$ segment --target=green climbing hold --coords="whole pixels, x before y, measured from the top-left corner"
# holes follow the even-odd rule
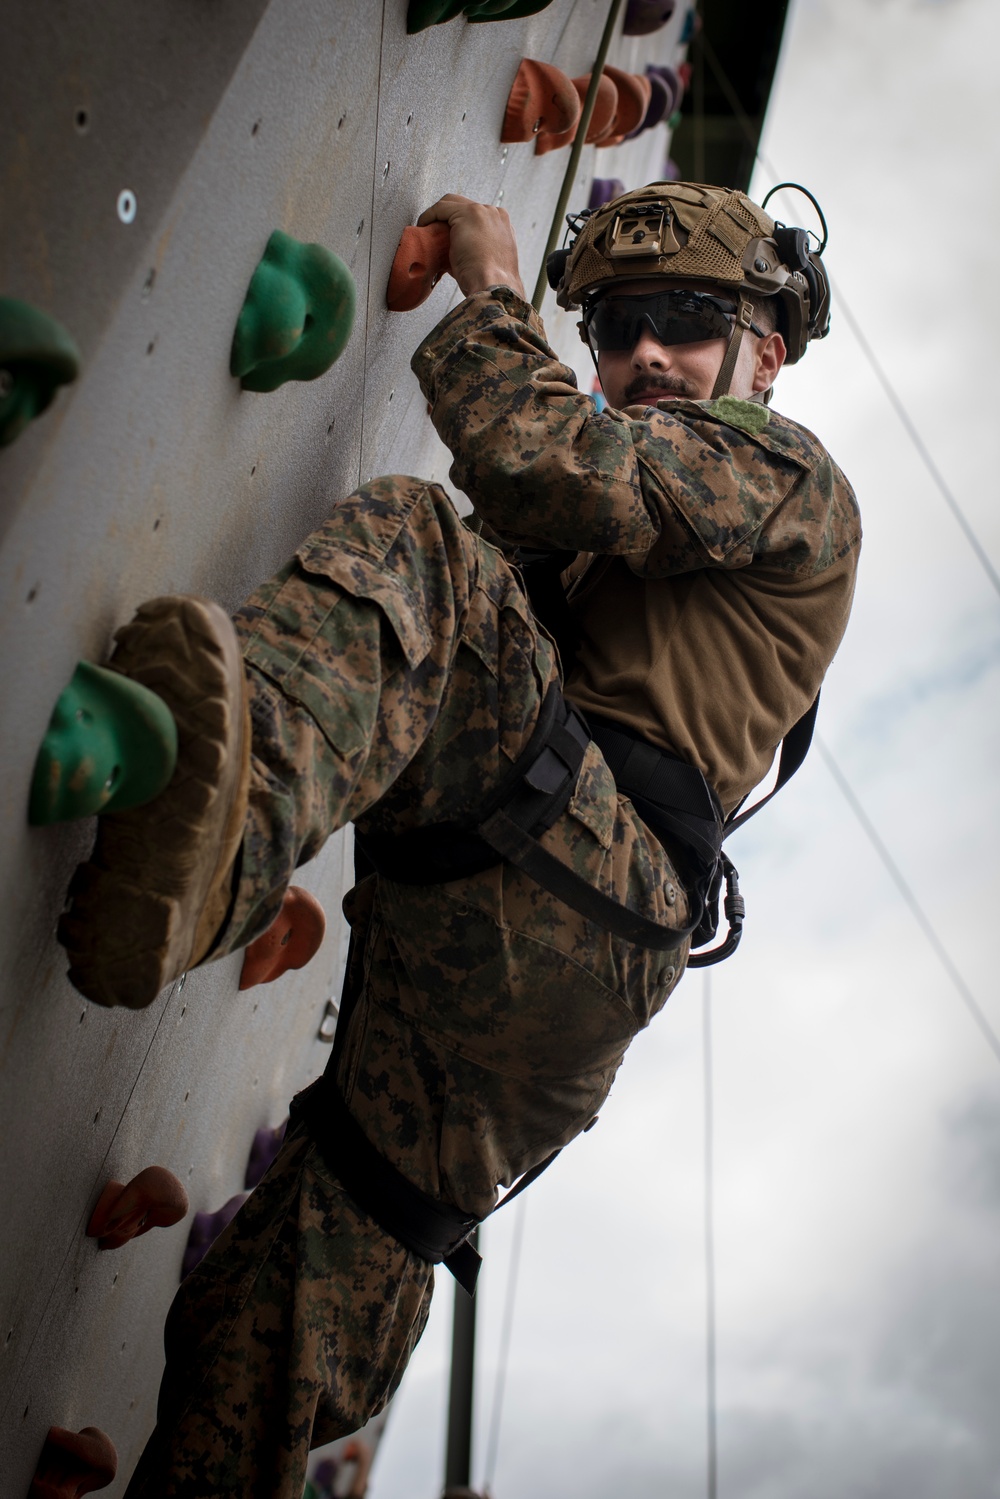
[[[80,660],[71,681],[58,698],[36,760],[29,798],[28,821],[34,825],[44,825],[137,806],[159,794],[171,779],[177,760],[177,727],[168,706],[156,693],[118,672]]]
[[[49,406],[58,387],[75,379],[80,369],[80,353],[67,331],[53,319],[28,303],[10,298],[0,298],[0,445],[9,444],[17,438],[30,421]]]
[[[546,8],[553,0],[513,0],[500,12],[487,12],[485,3],[470,6],[466,12],[469,22],[483,22],[491,20],[505,20],[533,16]]]
[[[409,34],[414,34],[431,26],[449,21],[460,14],[468,0],[409,0],[407,15],[406,29]]]
[[[481,4],[471,4],[465,12],[470,21],[514,21],[524,15],[534,15],[552,4],[552,0],[510,0],[502,10],[490,0],[481,0]]]
[[[496,19],[505,13],[516,0],[468,0],[464,7],[467,18],[472,19]]]
[[[355,290],[350,271],[338,257],[320,245],[300,242],[279,230],[272,232],[263,257],[254,271],[235,329],[229,370],[247,391],[271,392],[289,380],[311,380],[325,373],[341,354],[349,338],[355,314]]]

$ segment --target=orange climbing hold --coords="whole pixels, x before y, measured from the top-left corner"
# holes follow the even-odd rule
[[[585,139],[586,144],[596,143],[611,129],[618,106],[618,94],[615,85],[605,72],[600,79],[597,96]],[[537,155],[571,144],[577,134],[578,120],[570,129],[560,133],[544,133],[539,135],[535,147]],[[581,109],[590,83],[591,73],[571,80],[580,101]]]
[[[608,64],[604,70],[618,89],[618,106],[608,134],[596,142],[600,146],[610,146],[619,144],[642,123],[650,104],[652,87],[646,75],[629,73]]]
[[[528,141],[544,133],[559,134],[576,128],[581,113],[581,100],[573,81],[561,70],[552,65],[525,58],[521,63],[508,98],[500,139],[504,143]]]
[[[106,1183],[88,1224],[85,1235],[99,1239],[99,1250],[116,1249],[154,1227],[170,1227],[186,1216],[189,1206],[188,1196],[182,1183],[169,1171],[159,1166],[150,1166],[141,1171],[125,1185],[113,1180]]]
[[[117,1472],[118,1460],[116,1449],[108,1436],[96,1427],[86,1427],[77,1433],[54,1426],[49,1429],[28,1494],[28,1499],[74,1499],[106,1487],[114,1481]]]
[[[449,253],[450,231],[447,223],[432,223],[425,226],[409,226],[404,229],[393,261],[386,294],[386,306],[393,311],[411,311],[425,301],[443,274],[450,270]]]
[[[322,943],[326,928],[326,919],[322,905],[314,896],[300,887],[290,886],[285,895],[281,909],[273,924],[246,949],[239,985],[240,991],[275,981],[288,971],[302,968],[314,957]]]

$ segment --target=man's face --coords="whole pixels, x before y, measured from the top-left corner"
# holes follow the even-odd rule
[[[662,344],[645,324],[632,350],[605,350],[598,354],[598,368],[602,388],[609,405],[618,409],[633,405],[648,405],[665,398],[710,399],[729,341],[724,336],[692,343]],[[785,344],[778,333],[759,337],[747,331],[743,339],[730,393],[744,397],[769,387],[785,357]],[[614,289],[617,296],[636,296],[669,289],[718,292],[717,288],[701,283],[650,278],[626,282]]]

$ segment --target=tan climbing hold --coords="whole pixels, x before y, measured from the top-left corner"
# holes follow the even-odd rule
[[[403,231],[393,261],[386,294],[386,306],[393,311],[411,311],[425,301],[443,274],[450,270],[449,254],[450,230],[446,223],[435,222],[424,226],[407,226]]]
[[[55,1426],[49,1429],[28,1494],[28,1499],[75,1499],[108,1486],[116,1477],[118,1462],[117,1452],[109,1437],[96,1427],[85,1427],[77,1433]]]
[[[115,1249],[155,1227],[170,1227],[186,1216],[189,1206],[188,1197],[184,1187],[177,1177],[163,1167],[151,1166],[141,1171],[125,1185],[113,1180],[107,1183],[94,1209],[87,1227],[86,1236],[99,1239],[98,1247],[102,1250]]]
[[[275,981],[288,971],[300,969],[310,962],[322,944],[326,928],[325,912],[316,897],[300,887],[290,886],[286,892],[280,911],[272,925],[246,949],[239,985],[240,991]]]
[[[572,80],[561,70],[552,65],[525,58],[521,63],[508,98],[500,139],[504,144],[531,140],[543,133],[560,133],[575,129],[580,116],[581,100]]]
[[[618,94],[614,82],[603,72],[598,87],[598,93],[585,138],[586,145],[596,143],[611,129],[618,107]],[[538,136],[535,149],[537,155],[571,144],[576,135],[579,121],[575,121],[571,128],[561,133],[545,133]],[[590,83],[591,73],[571,79],[582,107]]]
[[[630,73],[607,64],[605,73],[615,85],[618,92],[618,107],[608,133],[596,142],[599,146],[610,146],[619,144],[642,123],[650,104],[652,87],[646,75]]]

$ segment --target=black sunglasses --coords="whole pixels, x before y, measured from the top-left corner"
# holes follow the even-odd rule
[[[729,337],[737,309],[735,303],[708,294],[687,290],[675,289],[634,296],[609,295],[583,311],[583,322],[587,339],[594,352],[631,351],[647,328],[662,345],[675,345]],[[764,331],[751,321],[749,330],[760,337],[765,336]]]

